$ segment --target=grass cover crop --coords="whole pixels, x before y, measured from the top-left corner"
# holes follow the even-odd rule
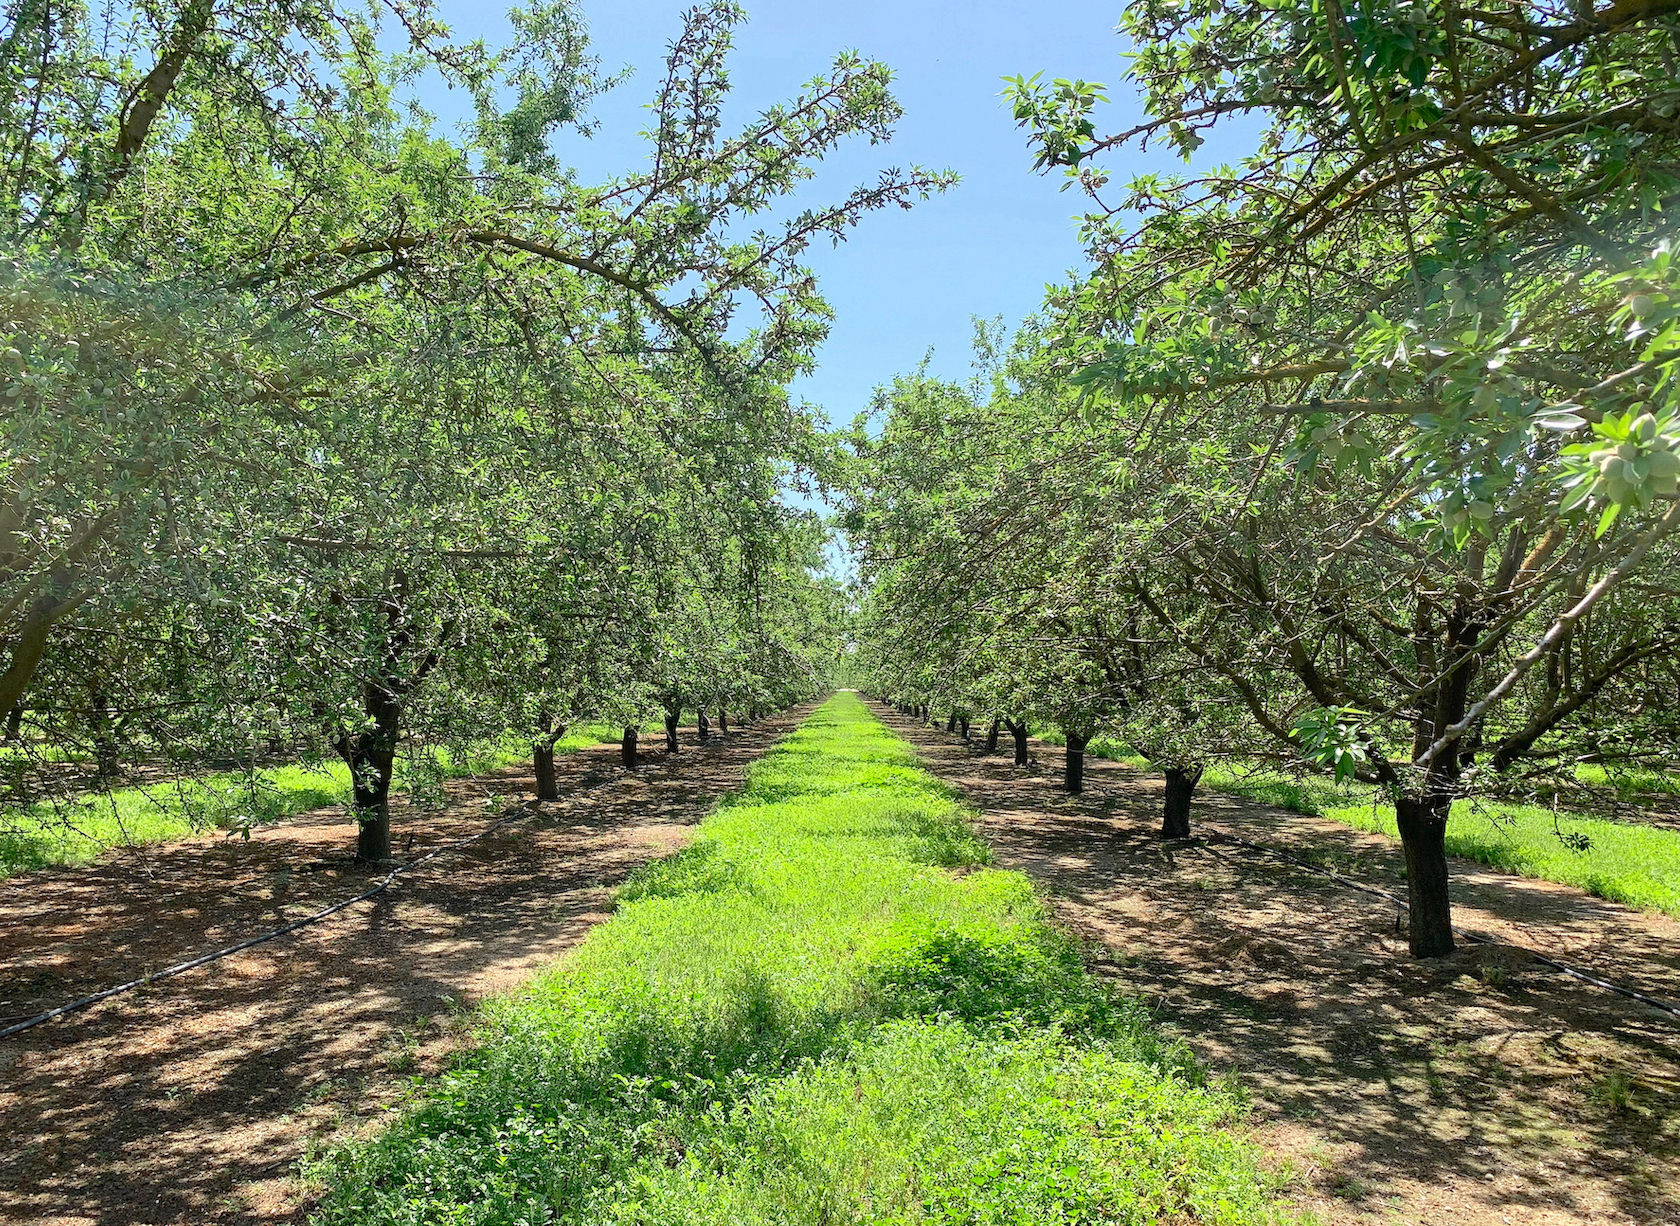
[[[1680,832],[1553,811],[1541,806],[1469,799],[1455,802],[1446,834],[1446,853],[1520,875],[1571,885],[1608,900],[1680,917]],[[1398,839],[1394,807],[1379,800],[1374,787],[1352,784],[1340,787],[1326,780],[1215,763],[1207,769],[1199,786]],[[1643,794],[1673,794],[1676,785],[1671,776],[1651,771],[1612,776],[1595,767],[1582,768],[1582,781],[1616,787],[1624,801],[1636,803]],[[1102,736],[1093,738],[1086,752],[1149,772],[1151,765],[1119,742]],[[1560,835],[1585,837],[1585,847],[1571,846]],[[1041,739],[1060,744],[1058,733],[1038,732]]]
[[[1456,801],[1446,835],[1446,852],[1516,874],[1574,886],[1609,900],[1680,916],[1680,832],[1553,811],[1541,806],[1474,800]],[[1243,774],[1227,768],[1211,768],[1203,781],[1209,787],[1398,839],[1394,807],[1377,799],[1373,787],[1339,789],[1326,781],[1290,778],[1276,773]],[[1588,843],[1579,851],[1560,836],[1584,836]]]
[[[349,770],[342,762],[332,761],[312,767],[292,765],[264,769],[217,772],[93,793],[72,799],[0,807],[0,880],[23,871],[88,863],[113,846],[158,843],[215,828],[248,828],[350,800]],[[505,766],[528,757],[528,746],[510,740],[500,746],[455,760],[444,750],[433,750],[422,772],[413,771],[405,758],[398,758],[396,787],[423,786]],[[556,742],[556,753],[570,752],[618,735],[604,725],[589,725]]]
[[[1073,946],[1050,925],[1027,877],[989,868],[953,797],[851,693],[835,696],[751,770],[746,790],[705,820],[689,850],[645,868],[622,889],[616,914],[530,990],[486,1007],[477,1051],[417,1099],[384,1133],[332,1154],[311,1172],[329,1185],[318,1220],[325,1223],[992,1223],[996,1224],[1271,1221],[1267,1181],[1250,1146],[1224,1129],[1241,1108],[1230,1088],[1206,1086],[1184,1048],[1162,1040],[1137,1006],[1086,974]]]

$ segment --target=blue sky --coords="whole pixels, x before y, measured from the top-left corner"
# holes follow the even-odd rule
[[[845,48],[885,61],[896,73],[895,92],[907,113],[890,145],[845,147],[825,163],[815,182],[800,193],[802,203],[836,199],[886,166],[919,164],[959,172],[962,184],[908,212],[896,209],[870,216],[840,248],[814,247],[806,254],[837,317],[815,372],[792,389],[842,424],[866,407],[873,388],[916,366],[931,348],[933,373],[966,380],[973,318],[1001,315],[1011,325],[1038,308],[1045,286],[1082,264],[1075,217],[1084,202],[1077,190],[1060,191],[1061,177],[1034,175],[1025,141],[999,95],[1004,75],[1035,72],[1104,82],[1115,88],[1107,117],[1118,127],[1140,111],[1124,85],[1116,4],[1064,0],[1025,5],[997,2],[760,0],[747,5],[750,19],[738,32],[731,70],[735,123],[795,92]],[[647,150],[640,137],[670,39],[680,30],[681,6],[672,0],[583,0],[594,50],[607,73],[630,67],[630,78],[592,106],[601,130],[590,140],[564,135],[560,152],[589,178],[641,167]],[[505,43],[507,27],[501,6],[440,0],[441,14],[459,37]],[[422,101],[447,120],[460,103],[439,90],[423,90]]]

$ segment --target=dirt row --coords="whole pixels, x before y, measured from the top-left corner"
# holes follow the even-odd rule
[[[1680,997],[1680,924],[1549,883],[1519,878],[1462,860],[1451,863],[1457,923],[1500,940],[1426,965],[1409,959],[1392,904],[1341,888],[1317,873],[1226,845],[1158,839],[1161,781],[1115,763],[1089,760],[1085,796],[1059,793],[1060,749],[1037,745],[1042,762],[1016,771],[1006,755],[986,757],[957,739],[875,704],[876,713],[915,746],[929,769],[961,790],[1002,863],[1043,882],[1061,919],[1086,939],[1096,969],[1126,982],[1220,1074],[1235,1075],[1253,1098],[1255,1136],[1291,1170],[1290,1196],[1322,1222],[1473,1226],[1680,1224],[1680,1028],[1672,1018],[1537,966],[1527,951],[1543,951],[1664,997]],[[1404,895],[1399,846],[1385,838],[1215,793],[1197,798],[1199,819]]]
[[[640,863],[678,849],[712,805],[742,784],[745,768],[810,709],[803,707],[666,758],[662,750],[634,775],[620,769],[616,745],[585,750],[558,760],[563,800],[531,806],[531,816],[403,877],[388,892],[297,933],[0,1042],[0,1221],[65,1225],[301,1221],[310,1195],[292,1174],[305,1152],[361,1128],[404,1094],[416,1075],[438,1072],[463,1041],[469,1006],[511,988],[575,943],[606,914],[612,888]],[[218,836],[112,853],[88,868],[28,874],[0,883],[0,1016],[25,1016],[274,927],[368,888],[379,877],[345,861],[355,833],[338,811],[321,811],[257,833],[248,844]],[[406,858],[478,831],[535,789],[528,770],[451,783],[449,807],[439,814],[396,815],[396,845]]]
[[[1086,939],[1093,966],[1136,990],[1220,1074],[1234,1075],[1254,1098],[1254,1135],[1289,1172],[1291,1198],[1326,1224],[1680,1223],[1680,1031],[1664,1016],[1536,966],[1526,950],[1543,950],[1660,994],[1680,991],[1680,924],[1559,887],[1454,862],[1457,919],[1501,940],[1425,966],[1408,960],[1392,906],[1259,854],[1200,842],[1164,844],[1155,836],[1160,782],[1114,763],[1091,761],[1085,797],[1059,793],[1054,748],[1024,771],[879,706],[875,710],[918,749],[929,769],[962,789],[1000,860],[1041,880],[1061,919]],[[0,1221],[50,1224],[301,1221],[311,1192],[291,1175],[305,1151],[365,1127],[461,1045],[470,1004],[516,986],[604,917],[612,886],[643,861],[672,850],[804,708],[627,776],[609,745],[562,760],[564,799],[415,874],[389,893],[301,933],[0,1043]],[[25,1014],[281,923],[366,887],[369,878],[341,861],[352,834],[345,823],[317,813],[260,834],[248,845],[214,838],[110,855],[97,866],[0,882],[0,1015]],[[1199,800],[1200,819],[1390,889],[1400,887],[1401,857],[1388,839],[1215,794]],[[529,776],[512,771],[452,785],[449,810],[398,824],[407,856],[477,831],[533,787]]]

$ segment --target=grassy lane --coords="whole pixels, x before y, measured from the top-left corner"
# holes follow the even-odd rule
[[[980,867],[988,854],[969,832],[951,792],[919,769],[910,750],[848,693],[836,696],[752,769],[745,792],[705,820],[689,850],[645,869],[622,890],[616,914],[531,990],[491,1006],[481,1019],[482,1046],[375,1138],[325,1158],[312,1172],[329,1186],[319,1220],[331,1223],[1027,1223],[1262,1222],[1273,1216],[1254,1152],[1225,1129],[1240,1109],[1229,1089],[1205,1086],[1184,1050],[1162,1042],[1139,1009],[1087,975],[1022,875]]]
[[[1609,821],[1532,805],[1468,800],[1456,803],[1446,836],[1446,852],[1512,873],[1573,886],[1605,899],[1680,917],[1680,831]],[[1201,786],[1398,839],[1394,808],[1379,799],[1378,789],[1358,784],[1339,788],[1325,780],[1215,764],[1204,775]],[[1624,800],[1636,804],[1641,794],[1671,794],[1676,784],[1671,777],[1653,772],[1612,780],[1593,767],[1589,782],[1619,786]],[[1148,771],[1149,764],[1109,738],[1094,738],[1087,752]],[[1566,843],[1560,835],[1584,837],[1586,847]],[[1054,744],[1060,738],[1040,733]]]

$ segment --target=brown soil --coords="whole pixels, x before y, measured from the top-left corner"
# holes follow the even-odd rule
[[[639,864],[683,846],[699,818],[742,781],[745,767],[805,713],[803,709],[747,727],[629,774],[616,766],[617,746],[589,749],[558,760],[563,800],[530,806],[532,815],[405,875],[389,891],[304,930],[0,1041],[0,1222],[109,1224],[298,1221],[310,1196],[294,1175],[301,1155],[361,1128],[404,1096],[418,1075],[438,1072],[466,1039],[466,1006],[513,988],[575,943],[608,911],[611,889]],[[247,844],[217,836],[110,854],[89,868],[22,875],[0,883],[0,1014],[17,1019],[275,927],[370,887],[381,876],[345,862],[355,834],[339,813],[324,810],[260,832]],[[535,792],[530,774],[513,770],[450,785],[451,806],[439,814],[396,816],[396,844],[410,857],[481,830],[512,803]]]
[[[1060,749],[1039,744],[1043,765],[1014,771],[1006,752],[990,757],[877,704],[877,713],[916,746],[930,770],[962,789],[1001,864],[1027,872],[1044,884],[1061,919],[1089,942],[1094,967],[1129,984],[1217,1072],[1235,1074],[1253,1098],[1256,1139],[1286,1162],[1291,1200],[1326,1223],[1498,1226],[1680,1222],[1680,1021],[1537,965],[1528,951],[1539,951],[1670,1001],[1680,996],[1680,922],[1600,900],[1574,889],[1452,861],[1456,923],[1498,940],[1428,964],[1409,960],[1393,904],[1337,886],[1317,873],[1229,844],[1159,840],[1160,780],[1115,763],[1088,759],[1085,796],[1059,792]],[[1402,859],[1394,841],[1216,793],[1197,797],[1197,819],[1403,896]]]

